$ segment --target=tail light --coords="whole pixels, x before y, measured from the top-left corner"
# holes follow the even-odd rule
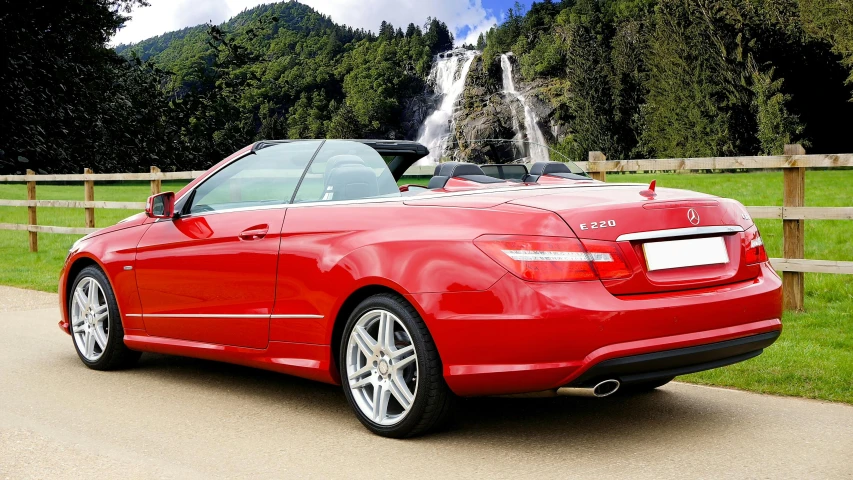
[[[623,278],[630,277],[632,272],[625,261],[617,244],[613,242],[595,241],[588,240],[583,242],[577,239],[558,237],[530,236],[502,236],[486,235],[475,240],[475,244],[485,253],[512,273],[524,280],[542,282],[560,282]]]
[[[756,227],[752,227],[745,232],[744,238],[745,260],[745,264],[754,264],[768,261],[766,250],[759,232]]]

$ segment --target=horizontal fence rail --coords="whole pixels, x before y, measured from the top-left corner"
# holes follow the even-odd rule
[[[804,273],[853,274],[853,262],[804,259],[804,220],[853,220],[853,207],[804,207],[805,173],[806,168],[834,168],[853,167],[853,154],[821,155],[807,155],[801,145],[786,145],[784,155],[749,157],[726,157],[623,160],[608,161],[602,152],[589,152],[589,161],[575,162],[595,180],[606,181],[606,173],[639,172],[779,169],[784,171],[783,206],[748,206],[747,210],[753,218],[783,220],[783,258],[771,258],[772,267],[783,274],[785,303],[786,309],[802,309],[804,294]],[[149,173],[95,173],[86,168],[83,174],[36,174],[29,169],[25,175],[0,175],[0,182],[27,182],[27,200],[0,200],[0,207],[24,207],[28,209],[28,224],[0,223],[0,230],[28,231],[30,251],[38,251],[38,233],[84,235],[98,230],[95,226],[95,209],[144,210],[145,202],[94,201],[94,183],[106,181],[150,181],[152,194],[160,193],[162,180],[192,180],[204,174],[204,171],[162,172],[156,167],[151,167]],[[36,200],[36,182],[84,182],[85,201]],[[85,228],[37,225],[37,208],[79,208],[85,211]],[[403,176],[432,176],[435,167],[426,165],[414,165]]]
[[[853,274],[853,262],[822,260],[788,259],[779,258],[770,259],[772,267],[779,272],[821,273],[836,274]]]
[[[38,174],[14,175],[0,175],[0,182],[28,182],[32,181],[45,182],[68,182],[91,181],[134,181],[179,180],[191,180],[200,176],[206,172],[203,171],[186,171],[180,172],[140,173],[75,174]]]
[[[853,219],[853,207],[776,207],[758,206],[756,207],[746,207],[752,218],[769,219],[800,220],[849,220]]]
[[[88,228],[66,227],[35,225],[20,224],[0,223],[0,230],[10,230],[46,233],[84,235],[98,231],[98,228]]]
[[[597,161],[577,162],[580,167],[589,172],[640,172],[718,170],[759,169],[818,168],[853,167],[853,154],[823,155],[803,155],[766,156],[760,157],[723,157],[638,160]]]
[[[4,200],[0,199],[0,206],[25,207],[48,207],[71,208],[117,209],[140,210],[145,208],[145,202],[122,202],[100,201],[76,201],[54,200]]]

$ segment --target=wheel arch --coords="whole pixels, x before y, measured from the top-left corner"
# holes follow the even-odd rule
[[[71,261],[66,271],[65,282],[63,290],[62,305],[63,318],[68,326],[65,331],[70,331],[70,321],[68,307],[69,300],[75,279],[80,272],[87,267],[91,266],[95,266],[100,269],[107,279],[112,285],[112,282],[105,268],[93,257],[86,255],[80,255]]]
[[[377,283],[360,286],[348,296],[337,310],[333,323],[330,347],[331,364],[333,376],[340,377],[340,367],[338,364],[338,358],[343,335],[343,331],[350,315],[357,306],[363,301],[371,296],[383,293],[392,293],[402,296],[420,312],[420,308],[412,303],[411,299],[407,297],[404,291],[385,285]]]

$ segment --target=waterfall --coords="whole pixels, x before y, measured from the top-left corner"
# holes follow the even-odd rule
[[[430,155],[417,163],[421,165],[437,164],[445,152],[454,127],[453,113],[456,105],[464,90],[465,80],[474,57],[479,52],[466,50],[453,50],[438,55],[433,64],[429,79],[436,95],[440,97],[440,103],[435,111],[427,117],[419,133],[418,142],[426,146],[430,151]]]
[[[505,94],[515,97],[520,102],[523,107],[525,120],[525,130],[527,134],[527,142],[528,162],[534,162],[549,161],[550,159],[546,141],[539,127],[534,113],[523,95],[516,91],[513,78],[512,64],[506,54],[501,54],[501,62],[503,89]],[[516,120],[514,120],[514,126],[516,129],[516,139],[521,137]]]

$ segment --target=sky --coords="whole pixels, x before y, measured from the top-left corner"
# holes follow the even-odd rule
[[[376,32],[382,20],[388,21],[396,27],[405,28],[410,22],[422,26],[428,16],[436,17],[447,23],[456,36],[457,44],[475,43],[478,35],[503,19],[508,9],[513,6],[515,0],[299,0],[320,12],[330,16],[337,23],[370,30]],[[243,10],[264,3],[271,3],[271,0],[149,0],[150,6],[136,9],[130,14],[131,18],[112,40],[111,44],[133,43],[171,31],[208,22],[219,24],[229,19]],[[519,3],[528,5],[532,0],[525,0]]]

